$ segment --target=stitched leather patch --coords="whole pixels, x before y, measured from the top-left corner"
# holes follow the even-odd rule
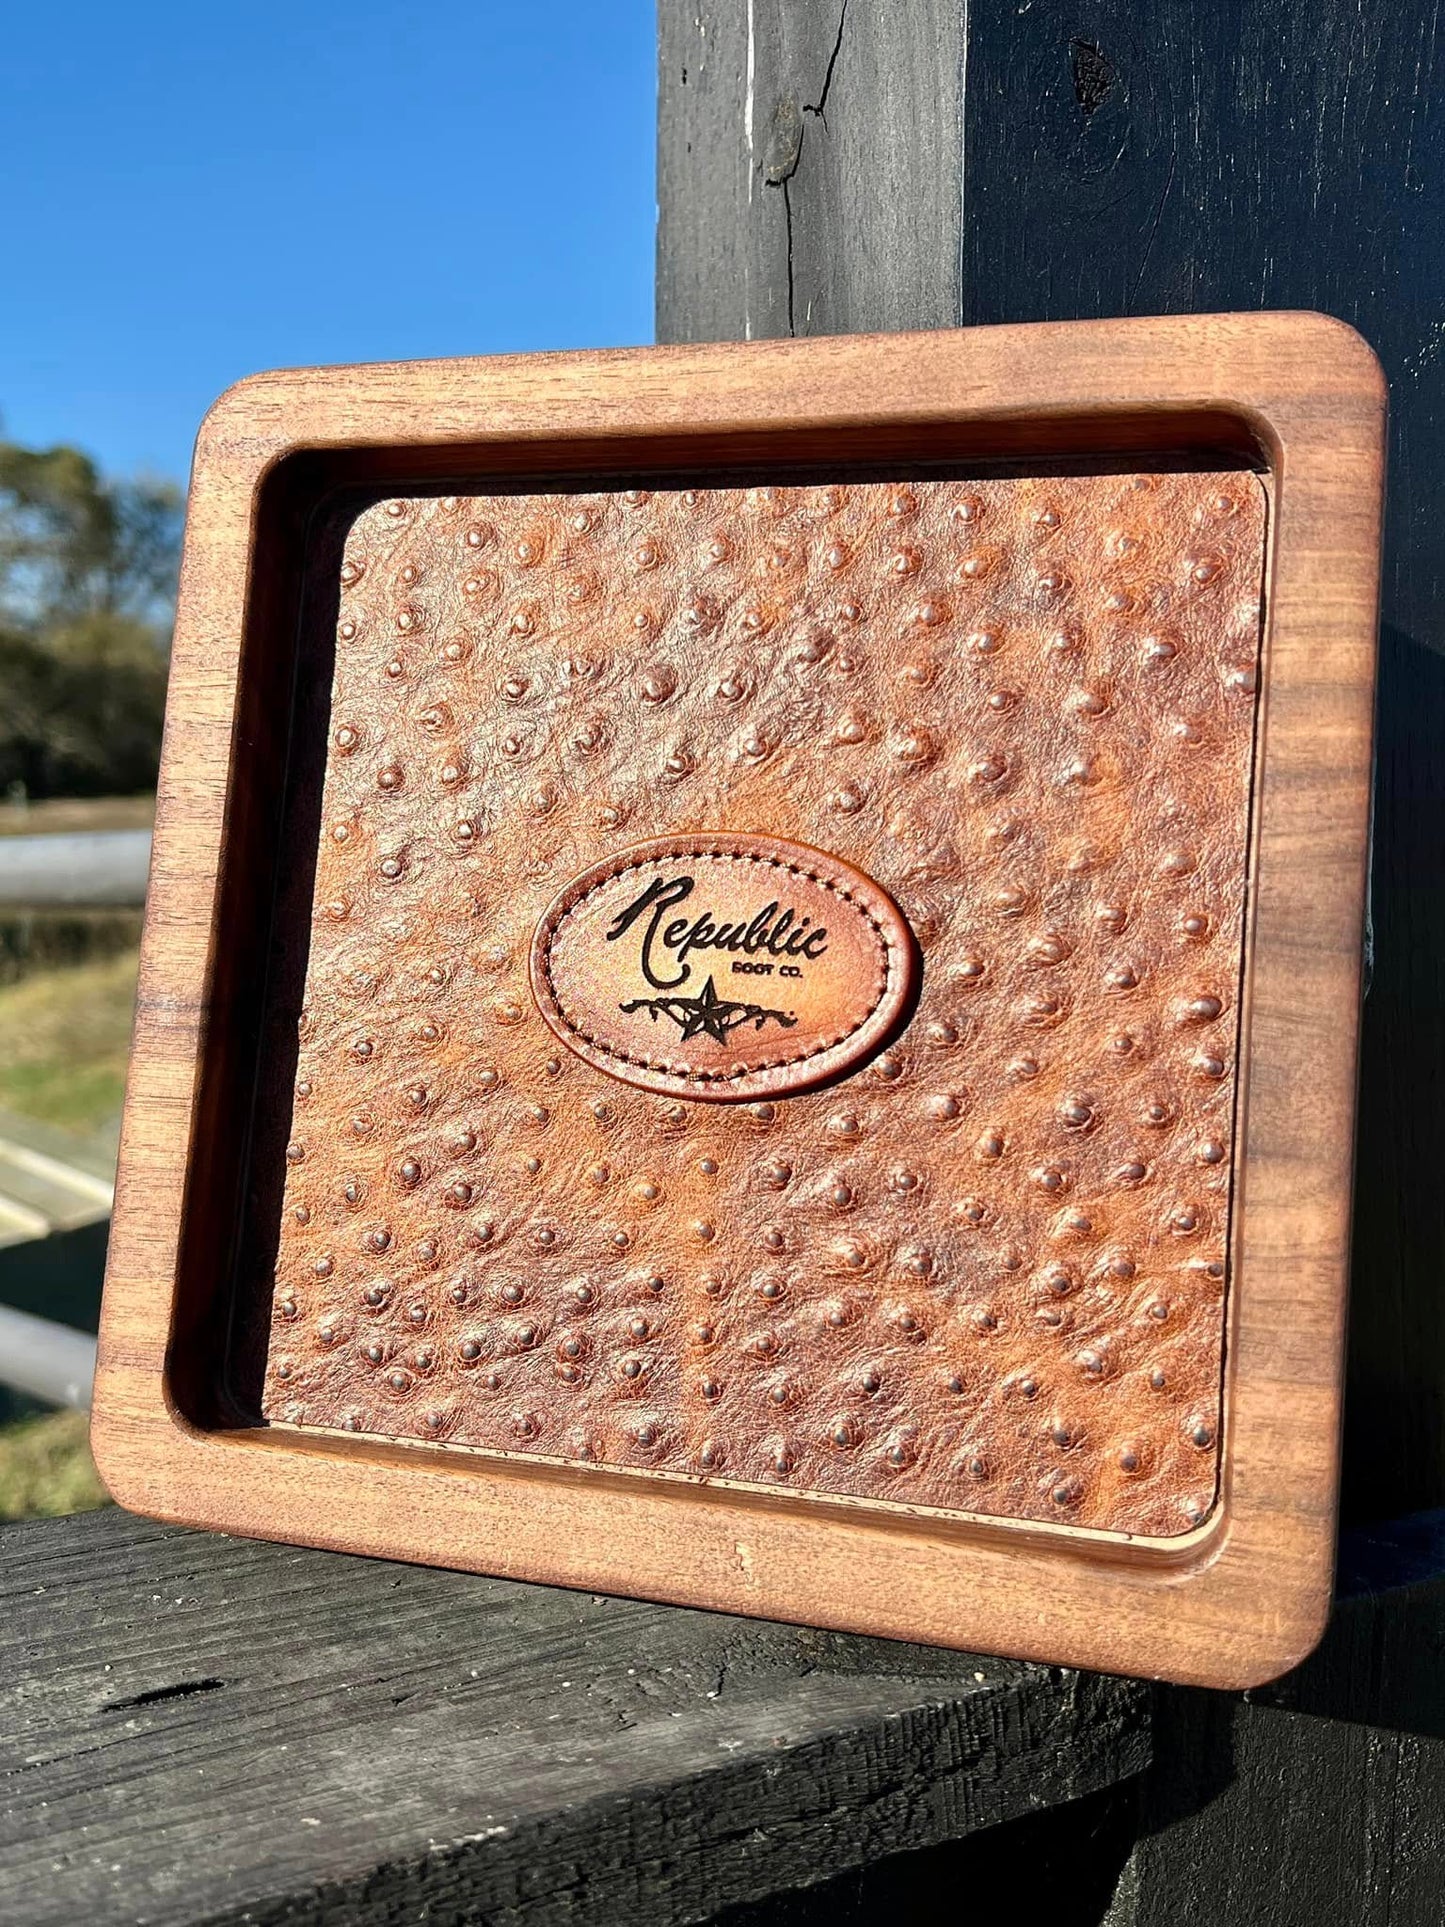
[[[542,1015],[559,1037],[590,1064],[640,1088],[707,1100],[736,1101],[799,1090],[846,1071],[878,1047],[899,1019],[913,984],[913,949],[906,924],[892,901],[859,870],[821,852],[775,838],[735,836],[656,839],[597,864],[567,886],[541,919],[531,953],[532,988]]]

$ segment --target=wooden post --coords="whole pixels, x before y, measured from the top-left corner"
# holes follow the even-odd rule
[[[672,341],[1266,307],[1323,309],[1356,324],[1380,353],[1393,386],[1391,502],[1386,551],[1373,923],[1373,980],[1364,1025],[1344,1517],[1376,1520],[1445,1503],[1445,1111],[1438,1088],[1445,1051],[1445,465],[1445,315],[1437,294],[1445,257],[1445,48],[1433,6],[1328,1],[1305,9],[1249,0],[1218,9],[1143,0],[923,0],[889,7],[837,0],[661,0],[658,335]]]
[[[964,11],[962,0],[916,0],[893,6],[818,0],[660,0],[658,334],[662,341],[725,340],[959,325]]]

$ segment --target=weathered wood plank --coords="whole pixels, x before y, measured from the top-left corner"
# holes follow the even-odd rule
[[[1057,1808],[1026,1816],[955,1843],[892,1857],[761,1903],[730,1908],[713,1917],[708,1927],[879,1927],[880,1923],[902,1922],[908,1927],[951,1927],[988,1918],[1008,1903],[1027,1923],[1047,1922],[1048,1927],[1101,1927],[1133,1838],[1138,1782],[1129,1782]]]
[[[1124,1682],[467,1576],[182,1532],[111,1512],[8,1529],[0,1549],[0,1918],[20,1922],[194,1923],[484,1918],[490,1923],[680,1923],[1078,1797],[1140,1771],[1148,1763],[1148,1689]]]
[[[696,341],[953,326],[958,323],[963,13],[959,0],[911,0],[907,6],[880,7],[830,0],[662,0],[659,9],[659,126],[658,339]]]

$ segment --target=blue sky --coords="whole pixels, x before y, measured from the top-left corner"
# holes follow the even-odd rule
[[[144,469],[185,479],[195,427],[212,398],[241,374],[275,366],[641,342],[652,338],[655,81],[653,0],[431,0],[424,7],[370,0],[135,0],[133,5],[50,3],[8,7],[0,63],[0,181],[4,181],[0,303],[0,433],[32,444],[75,441],[115,473]]]

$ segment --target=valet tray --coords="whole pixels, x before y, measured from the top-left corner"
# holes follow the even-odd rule
[[[291,374],[241,384],[209,416],[198,448],[96,1402],[98,1462],[122,1503],[192,1524],[1220,1686],[1272,1677],[1319,1636],[1330,1592],[1380,485],[1379,373],[1356,337],[1317,316],[1262,316]],[[909,979],[891,1030],[819,1083],[715,1103],[621,1079],[548,1031],[525,969],[537,920],[578,872],[660,839],[770,841],[852,866],[902,912]]]

